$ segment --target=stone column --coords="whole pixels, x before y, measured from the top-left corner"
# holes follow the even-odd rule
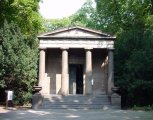
[[[45,53],[46,55],[45,49],[40,48],[39,54],[40,52],[39,58],[40,56],[39,61],[39,81],[38,85],[41,87],[43,87],[43,82],[46,82],[44,81],[45,79]]]
[[[92,77],[92,54],[91,49],[86,49],[86,62],[85,75],[86,73],[85,82],[85,94],[91,94],[92,92],[92,87],[91,83]]]
[[[68,69],[68,51],[67,50],[69,49],[62,48],[62,72],[61,87],[61,93],[64,95],[68,95],[69,91],[69,84]]]
[[[112,89],[114,86],[114,55],[113,51],[114,53],[114,48],[109,48],[108,51],[108,93],[109,95],[112,94]]]

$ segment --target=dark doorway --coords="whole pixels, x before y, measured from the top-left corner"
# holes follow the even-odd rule
[[[69,94],[83,94],[83,65],[81,64],[70,64],[69,67]]]

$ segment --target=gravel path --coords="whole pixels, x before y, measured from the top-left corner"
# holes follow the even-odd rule
[[[136,111],[126,110],[115,110],[111,109],[103,110],[88,110],[72,109],[68,110],[62,109],[56,109],[50,110],[46,109],[38,110],[26,109],[28,110],[19,109],[5,110],[1,108],[0,109],[0,120],[66,120],[70,119],[79,120],[153,120],[153,112]]]

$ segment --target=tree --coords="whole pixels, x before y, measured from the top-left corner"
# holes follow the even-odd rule
[[[38,42],[36,38],[38,33],[39,32],[40,32],[42,28],[41,23],[42,19],[38,11],[39,7],[39,0],[0,0],[0,54],[1,61],[0,66],[0,88],[2,92],[2,93],[7,89],[13,89],[15,93],[16,98],[20,98],[15,102],[24,103],[29,102],[31,95],[32,88],[35,82],[36,82],[37,73],[37,69],[38,47]],[[4,96],[1,96],[3,94],[0,94],[0,98],[4,98]]]
[[[145,0],[143,4],[142,1],[137,0],[133,1],[129,0],[130,1],[124,0],[110,0],[109,2],[106,0],[97,0],[97,11],[99,14],[101,21],[101,25],[105,32],[106,31],[117,35],[117,39],[115,45],[116,50],[115,51],[115,78],[116,84],[120,87],[121,93],[123,99],[122,100],[123,106],[143,105],[152,104],[153,98],[151,94],[153,94],[153,77],[152,73],[153,65],[153,52],[152,54],[153,48],[153,31],[153,27],[151,1],[149,0]]]
[[[153,43],[152,39],[153,37],[153,33],[151,29],[145,31],[137,30],[131,29],[133,30],[128,31],[124,31],[118,38],[116,42],[115,49],[116,47],[115,54],[115,80],[118,86],[120,87],[123,100],[123,105],[126,106],[139,105],[143,105],[152,104],[153,97],[150,95],[153,94],[152,88],[153,84],[153,77],[152,73],[153,65],[153,52],[152,54],[153,48]]]
[[[52,31],[57,29],[71,26],[71,19],[69,18],[64,18],[60,19],[53,19],[49,20],[45,19],[43,22],[44,32],[47,32]]]
[[[146,18],[150,12],[151,8],[150,4],[150,0],[146,0],[142,5],[142,2],[138,0],[134,1],[120,0],[110,0],[109,2],[106,0],[97,0],[97,10],[100,15],[101,23],[103,25],[105,25],[105,27],[108,32],[112,32],[115,33],[120,31],[125,30],[131,29],[132,26],[139,26],[144,24]]]
[[[38,11],[39,7],[39,0],[1,0],[0,3],[0,12],[1,10],[0,17],[0,27],[4,26],[3,25],[5,20],[7,20],[9,24],[12,20],[13,21],[20,27],[22,34],[23,32],[25,36],[29,37],[33,34],[38,34],[38,33],[41,28],[41,23],[42,19]]]
[[[93,2],[91,0],[87,0],[83,5],[77,12],[70,16],[66,18],[58,19],[45,20],[43,21],[44,31],[47,32],[45,31],[50,31],[55,30],[61,28],[75,26],[82,26],[91,28],[96,29],[100,29],[99,23],[99,19],[98,14],[96,11],[96,8],[93,7]]]
[[[35,50],[30,48],[28,44],[26,43],[25,38],[21,32],[19,27],[17,27],[17,25],[13,23],[8,24],[6,21],[4,24],[4,27],[0,29],[0,44],[1,62],[0,64],[1,70],[0,78],[1,82],[1,87],[5,87],[5,89],[10,89],[14,90],[15,96],[16,101],[20,103],[25,103],[29,101],[31,96],[32,88],[35,82],[36,82],[37,72],[37,62],[36,62],[38,58],[36,48]]]
[[[83,5],[76,13],[71,16],[70,15],[71,20],[71,24],[74,25],[78,25],[86,27],[95,29],[99,29],[98,25],[99,21],[98,17],[99,17],[98,13],[96,12],[96,8],[94,8],[92,0],[87,0]]]

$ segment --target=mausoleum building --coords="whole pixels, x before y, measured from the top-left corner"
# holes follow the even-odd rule
[[[75,96],[80,95],[84,96],[88,95],[92,96],[101,95],[112,95],[112,89],[114,86],[114,62],[113,58],[114,54],[114,42],[116,37],[99,31],[86,28],[77,26],[76,27],[72,27],[58,30],[40,35],[38,37],[40,42],[39,45],[39,78],[38,85],[42,87],[42,89],[40,92],[42,96],[52,95]]]

